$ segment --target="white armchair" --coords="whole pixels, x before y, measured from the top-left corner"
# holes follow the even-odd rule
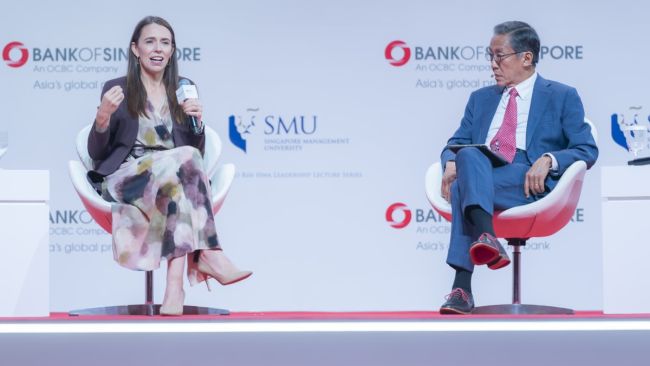
[[[76,144],[79,161],[69,161],[69,172],[74,187],[87,211],[99,226],[110,234],[112,230],[112,222],[111,203],[104,200],[95,190],[87,179],[86,174],[94,166],[87,150],[88,136],[93,125],[91,124],[83,128],[77,135]],[[227,195],[235,175],[235,164],[224,164],[218,167],[217,162],[221,153],[222,145],[218,135],[212,128],[205,126],[205,139],[204,168],[211,182],[212,202],[212,209],[215,216],[220,209]],[[100,315],[104,314],[119,315],[152,315],[159,314],[159,305],[153,304],[153,271],[146,271],[145,288],[145,304],[112,306],[71,311],[69,315]],[[185,306],[183,314],[215,314],[228,315],[228,310],[191,306]]]
[[[569,309],[549,306],[521,304],[520,270],[521,266],[521,246],[525,245],[527,240],[532,237],[543,237],[552,235],[565,226],[570,220],[574,213],[578,203],[586,170],[586,162],[578,161],[569,166],[554,189],[545,197],[532,203],[515,207],[502,211],[495,212],[493,216],[493,222],[496,235],[500,238],[506,238],[509,245],[513,246],[513,300],[511,304],[484,306],[475,308],[472,313],[477,314],[573,314],[573,310]],[[425,176],[425,188],[428,199],[434,209],[447,220],[451,221],[452,210],[450,204],[441,195],[442,168],[439,161],[429,167]],[[597,133],[595,127],[591,121],[585,118],[585,123],[590,124],[593,137],[597,142]]]

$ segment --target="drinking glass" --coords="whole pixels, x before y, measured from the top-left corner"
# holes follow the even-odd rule
[[[6,131],[0,131],[0,157],[1,157],[7,152],[8,146],[8,132]]]
[[[648,144],[648,131],[646,126],[640,125],[627,125],[623,126],[623,130],[629,150],[633,153],[634,157],[637,158],[640,152],[647,148]]]

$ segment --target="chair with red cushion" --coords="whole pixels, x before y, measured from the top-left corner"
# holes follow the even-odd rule
[[[541,305],[521,304],[521,247],[525,245],[527,240],[533,237],[546,237],[554,234],[564,227],[569,222],[575,211],[579,200],[585,173],[587,169],[586,163],[582,161],[577,161],[567,168],[554,189],[545,197],[532,203],[515,207],[502,211],[495,212],[493,218],[494,229],[497,237],[506,239],[509,245],[513,246],[513,297],[512,304],[493,305],[477,307],[473,310],[472,314],[573,314],[573,309]],[[451,205],[441,195],[441,186],[443,171],[439,161],[427,169],[425,180],[425,185],[427,197],[434,209],[447,220],[451,221]],[[590,125],[592,134],[597,142],[597,133],[592,121],[584,120]]]
[[[92,124],[82,128],[77,137],[76,144],[79,161],[69,161],[69,172],[74,187],[87,211],[97,224],[110,234],[112,230],[112,220],[111,203],[103,199],[92,186],[86,178],[87,171],[92,169],[93,163],[87,151],[88,136],[93,125]],[[224,164],[218,167],[217,162],[221,152],[221,141],[217,133],[212,128],[205,126],[205,152],[203,156],[205,172],[210,179],[212,198],[212,210],[215,215],[220,209],[227,195],[235,175],[235,164]],[[160,305],[154,304],[153,299],[153,271],[146,271],[145,278],[145,304],[110,306],[70,311],[69,315],[154,315],[159,314]],[[217,314],[224,315],[229,314],[228,310],[185,305],[182,314]]]

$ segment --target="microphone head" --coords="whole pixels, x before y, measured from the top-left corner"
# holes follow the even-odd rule
[[[192,85],[193,85],[191,81],[185,78],[180,78],[178,84],[179,86]]]
[[[198,92],[196,86],[189,80],[184,78],[180,78],[178,82],[179,86],[176,92],[177,99],[180,103],[187,99],[191,98],[198,99]]]

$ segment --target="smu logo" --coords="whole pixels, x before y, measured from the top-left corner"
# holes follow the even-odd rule
[[[263,127],[263,133],[265,137],[265,143],[273,142],[279,140],[297,139],[315,134],[318,127],[318,117],[315,115],[310,116],[304,115],[282,115],[268,114],[262,117],[258,117],[259,108],[247,108],[245,115],[233,115],[229,116],[229,138],[232,144],[244,152],[247,153],[250,140],[257,126],[256,120],[261,120]]]
[[[259,108],[255,109],[249,108],[246,111],[247,115],[243,117],[238,115],[238,116],[233,115],[229,116],[229,138],[231,142],[235,146],[244,152],[247,153],[247,141],[251,134],[251,130],[255,125],[255,113],[259,111]]]
[[[27,61],[29,57],[29,53],[27,48],[25,48],[23,43],[14,41],[7,44],[3,49],[2,53],[2,57],[5,62],[9,67],[16,68],[23,66]],[[12,51],[18,51],[13,53],[12,57]]]
[[[386,221],[390,224],[390,226],[397,229],[401,229],[407,226],[411,222],[412,216],[411,210],[404,203],[398,202],[393,204],[388,207],[385,213],[385,217]],[[395,219],[396,216],[399,217],[399,221]],[[397,211],[400,214],[396,214]]]
[[[385,49],[385,56],[386,60],[388,60],[390,64],[396,67],[400,67],[406,64],[409,60],[411,56],[411,50],[406,43],[400,40],[396,40],[389,43]],[[398,52],[394,52],[396,48],[401,50],[401,54],[399,58],[395,58],[394,54],[398,54]]]

